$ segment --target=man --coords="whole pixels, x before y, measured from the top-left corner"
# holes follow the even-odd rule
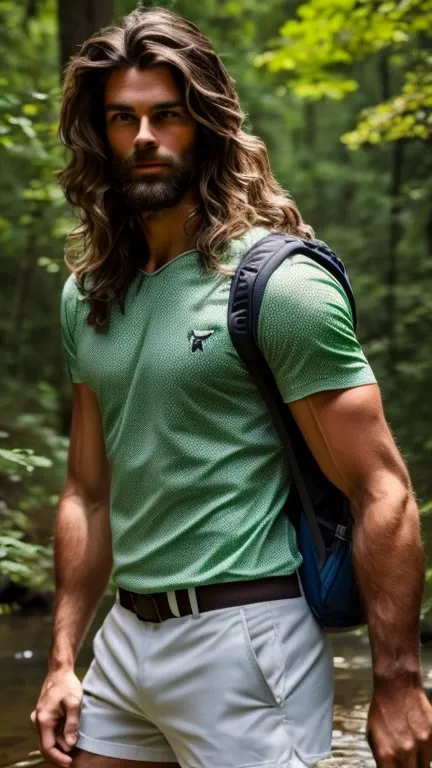
[[[68,261],[74,274],[67,282],[62,299],[62,325],[65,349],[74,386],[74,404],[67,483],[59,505],[56,535],[56,599],[49,671],[33,716],[44,757],[57,766],[80,768],[118,768],[122,766],[202,768],[302,767],[329,754],[332,718],[332,668],[326,639],[302,598],[296,573],[301,561],[292,528],[283,509],[289,490],[281,448],[257,389],[232,347],[226,326],[230,274],[244,251],[271,229],[311,236],[294,203],[272,177],[263,143],[242,131],[243,118],[231,79],[206,38],[193,25],[166,11],[154,9],[127,17],[121,27],[105,30],[87,42],[67,69],[60,133],[73,155],[61,179],[68,200],[80,210],[81,226],[73,235]],[[374,690],[369,719],[369,739],[380,768],[424,768],[430,764],[432,712],[422,687],[419,654],[419,615],[424,569],[418,514],[406,470],[386,425],[376,382],[355,337],[348,300],[332,276],[303,256],[279,266],[265,290],[258,339],[283,395],[324,472],[349,496],[356,520],[354,554],[359,584],[366,602],[373,659]],[[95,640],[95,658],[82,686],[73,672],[76,655],[113,566],[119,597]]]

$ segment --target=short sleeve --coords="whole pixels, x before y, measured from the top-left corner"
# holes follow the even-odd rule
[[[67,364],[71,378],[73,383],[82,383],[84,380],[80,374],[77,360],[76,347],[77,313],[79,297],[79,292],[73,276],[70,276],[63,289],[61,300],[61,329],[63,346]]]
[[[272,371],[285,402],[291,402],[321,391],[349,388],[377,382],[375,377],[356,337],[349,301],[341,285],[327,270],[305,256],[297,256],[281,264],[272,275],[266,287],[260,312],[258,335],[259,345]]]

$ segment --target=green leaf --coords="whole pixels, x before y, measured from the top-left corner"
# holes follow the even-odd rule
[[[7,547],[11,547],[23,555],[32,555],[37,554],[40,550],[40,546],[28,543],[27,543],[10,536],[0,536],[0,546]]]
[[[281,26],[279,39],[273,48],[254,58],[256,66],[265,68],[271,73],[287,73],[287,84],[299,99],[316,101],[323,98],[340,101],[358,89],[359,83],[353,76],[352,65],[384,51],[389,65],[396,67],[409,64],[402,90],[388,101],[363,110],[355,130],[347,132],[342,136],[342,142],[350,149],[355,150],[366,144],[373,145],[405,139],[429,140],[432,134],[432,61],[426,46],[432,44],[432,6],[430,1],[369,3],[356,0],[308,0],[297,8],[296,17],[288,20]],[[420,32],[425,38],[424,44],[418,45],[417,36]]]
[[[48,94],[39,92],[32,91],[30,94],[32,98],[34,98],[40,101],[46,101],[48,98]]]
[[[9,124],[19,126],[27,137],[31,139],[36,139],[36,133],[33,127],[31,122],[28,118],[24,117],[9,117]]]
[[[35,456],[35,455],[31,457],[31,460],[32,466],[37,467],[41,467],[48,468],[52,466],[52,462],[50,458],[39,456]]]
[[[0,457],[7,461],[21,465],[26,467],[27,463],[26,457],[19,453],[15,451],[6,450],[0,448]]]
[[[15,561],[7,560],[0,560],[0,572],[6,575],[17,575],[27,577],[31,577],[32,573],[31,569],[27,565]]]
[[[38,104],[24,104],[22,107],[22,111],[24,115],[31,117],[32,117],[38,114],[40,110],[40,108]]]
[[[25,467],[30,471],[32,471],[34,467],[52,467],[52,462],[49,458],[34,455],[33,449],[18,449],[8,450],[0,448],[0,458],[4,459],[5,461],[18,464]]]

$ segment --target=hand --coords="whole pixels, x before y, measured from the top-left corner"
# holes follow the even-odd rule
[[[432,760],[432,707],[427,698],[420,681],[408,683],[395,680],[376,684],[369,712],[367,730],[369,743],[376,761],[378,768],[429,768]]]
[[[72,757],[66,753],[71,751],[76,743],[78,735],[80,712],[83,692],[81,683],[72,670],[49,672],[45,681],[36,707],[31,715],[31,719],[38,733],[41,753],[48,762],[62,768],[68,768],[72,761]]]

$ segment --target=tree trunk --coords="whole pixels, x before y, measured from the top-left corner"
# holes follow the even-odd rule
[[[428,251],[430,257],[432,260],[432,209],[430,209],[426,227],[426,235],[427,239]]]
[[[390,210],[388,263],[386,285],[387,283],[387,308],[388,330],[388,371],[394,381],[397,359],[397,315],[396,294],[398,282],[398,271],[397,252],[402,233],[402,229],[400,221],[401,205],[401,191],[403,176],[403,167],[405,143],[401,140],[394,143],[392,149],[392,162],[390,188],[391,205]]]
[[[397,308],[396,297],[398,281],[398,269],[397,252],[402,233],[402,229],[400,221],[401,205],[401,191],[403,179],[403,170],[405,143],[401,140],[393,143],[391,147],[389,197],[390,195],[390,211],[388,245],[388,257],[386,275],[387,334],[387,368],[389,379],[396,387],[397,341]],[[383,101],[390,99],[392,94],[391,76],[387,53],[385,51],[379,59],[381,94]]]
[[[27,3],[27,9],[26,13],[27,21],[37,16],[38,8],[38,0],[28,0]]]
[[[59,37],[60,43],[60,61],[62,73],[70,57],[77,54],[81,45],[94,33],[102,27],[107,26],[112,23],[114,16],[114,0],[58,0]]]
[[[9,368],[9,375],[19,379],[20,375],[20,367],[23,358],[19,353],[21,346],[21,341],[23,325],[25,318],[29,311],[28,299],[31,294],[31,285],[35,271],[38,268],[36,262],[36,239],[30,232],[25,253],[20,262],[17,270],[16,279],[11,306],[9,326],[8,332],[6,336],[4,348],[7,350],[15,350],[15,354],[12,355],[12,361]]]
[[[322,213],[325,208],[325,195],[326,191],[324,185],[319,183],[317,176],[316,168],[319,146],[317,149],[317,133],[318,121],[316,105],[314,102],[305,100],[303,108],[304,112],[304,132],[300,136],[299,148],[301,152],[306,145],[308,156],[303,160],[309,176],[310,194],[307,203],[308,218],[313,227],[318,230],[324,225]]]

